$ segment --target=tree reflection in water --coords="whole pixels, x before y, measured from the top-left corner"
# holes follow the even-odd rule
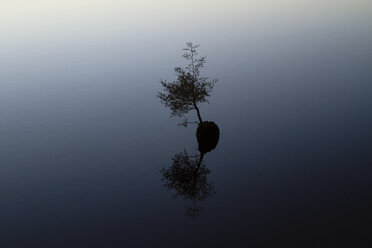
[[[163,168],[162,170],[164,186],[171,190],[175,191],[174,197],[181,197],[186,200],[191,200],[192,204],[186,208],[186,213],[193,217],[197,216],[202,208],[198,203],[208,198],[211,194],[215,192],[213,184],[209,183],[207,177],[210,171],[203,162],[204,154],[190,156],[186,151],[175,154],[172,159],[173,163],[169,168]]]
[[[159,92],[158,96],[163,104],[171,109],[171,116],[182,117],[192,109],[196,109],[198,120],[198,126],[196,134],[198,145],[199,154],[189,155],[186,150],[182,152],[175,154],[172,159],[172,165],[167,168],[163,168],[161,171],[163,178],[164,186],[175,192],[173,197],[178,197],[192,201],[190,205],[186,207],[186,213],[193,217],[198,216],[202,209],[201,202],[205,200],[215,192],[213,184],[209,182],[207,176],[211,172],[203,162],[204,155],[215,148],[219,139],[219,128],[213,121],[203,121],[198,106],[199,103],[207,102],[207,97],[209,97],[214,85],[218,80],[210,80],[206,77],[201,76],[200,69],[204,67],[205,61],[205,57],[197,57],[198,54],[196,50],[198,46],[188,42],[185,49],[183,57],[191,62],[184,68],[176,67],[175,70],[177,76],[177,80],[169,83],[164,80],[160,80],[163,87],[163,92]],[[191,123],[185,118],[181,125],[186,126]]]

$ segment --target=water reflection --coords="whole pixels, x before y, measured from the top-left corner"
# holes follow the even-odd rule
[[[179,124],[186,127],[192,123],[198,123],[196,134],[198,145],[199,154],[189,155],[186,150],[176,154],[172,157],[172,165],[161,170],[163,183],[165,187],[174,192],[174,197],[179,197],[192,202],[186,208],[186,214],[192,217],[198,216],[202,209],[201,202],[205,200],[216,192],[213,184],[209,182],[207,176],[211,172],[203,161],[205,154],[216,148],[219,138],[220,132],[218,126],[212,121],[203,121],[198,104],[206,102],[217,80],[209,80],[207,77],[201,76],[200,69],[204,67],[205,61],[205,57],[198,57],[197,49],[199,45],[194,45],[190,42],[186,44],[183,57],[190,62],[185,68],[177,67],[175,69],[177,80],[170,83],[164,80],[160,80],[163,87],[163,92],[159,92],[158,96],[163,104],[171,109],[171,116],[182,117],[185,119]],[[185,116],[189,111],[194,109],[196,110],[198,121],[191,122]]]
[[[172,157],[173,163],[171,167],[161,169],[161,172],[163,176],[164,186],[175,192],[173,197],[179,197],[191,201],[190,205],[186,207],[186,214],[193,217],[198,216],[203,207],[199,204],[215,192],[214,185],[208,181],[207,175],[211,172],[210,171],[203,162],[203,154],[193,156],[189,155],[186,150],[183,152],[177,153]]]

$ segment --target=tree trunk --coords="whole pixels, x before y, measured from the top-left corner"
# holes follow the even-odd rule
[[[198,171],[201,165],[204,155],[204,153],[201,153],[199,159],[197,167],[195,171],[195,173]]]
[[[195,101],[193,103],[194,107],[197,112],[198,117],[199,121],[199,123],[202,123],[203,122],[201,117],[199,109],[196,104]]]

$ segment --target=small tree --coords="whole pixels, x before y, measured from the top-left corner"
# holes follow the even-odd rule
[[[171,116],[181,117],[188,113],[190,110],[195,109],[198,117],[199,123],[203,122],[198,106],[199,103],[208,102],[206,97],[209,97],[214,85],[218,81],[215,79],[210,81],[208,77],[201,76],[200,69],[204,67],[206,57],[198,57],[197,49],[200,45],[194,45],[190,42],[187,41],[183,56],[189,63],[185,68],[177,67],[175,69],[177,80],[170,83],[164,80],[160,80],[165,92],[159,92],[158,96],[164,105],[172,110]],[[186,126],[188,122],[186,118],[183,124]]]

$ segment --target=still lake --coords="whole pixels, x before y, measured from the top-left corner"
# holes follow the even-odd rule
[[[372,4],[368,1],[291,1],[210,1],[164,1],[49,1],[1,0],[0,13],[0,248],[41,247],[372,247],[370,241],[372,170],[372,48]],[[208,102],[199,105],[204,120],[214,121],[219,126],[220,136],[216,148],[204,156],[204,162],[210,173],[206,176],[216,191],[200,203],[201,212],[192,219],[185,210],[191,200],[173,196],[175,192],[165,187],[161,170],[172,165],[172,156],[185,151],[192,155],[198,153],[195,124],[185,128],[177,125],[183,118],[170,118],[170,110],[162,105],[157,95],[162,89],[160,79],[175,80],[174,66],[186,66],[181,50],[189,40],[200,45],[198,52],[207,58],[202,74],[218,80]],[[186,115],[192,121],[198,120],[194,109]]]

